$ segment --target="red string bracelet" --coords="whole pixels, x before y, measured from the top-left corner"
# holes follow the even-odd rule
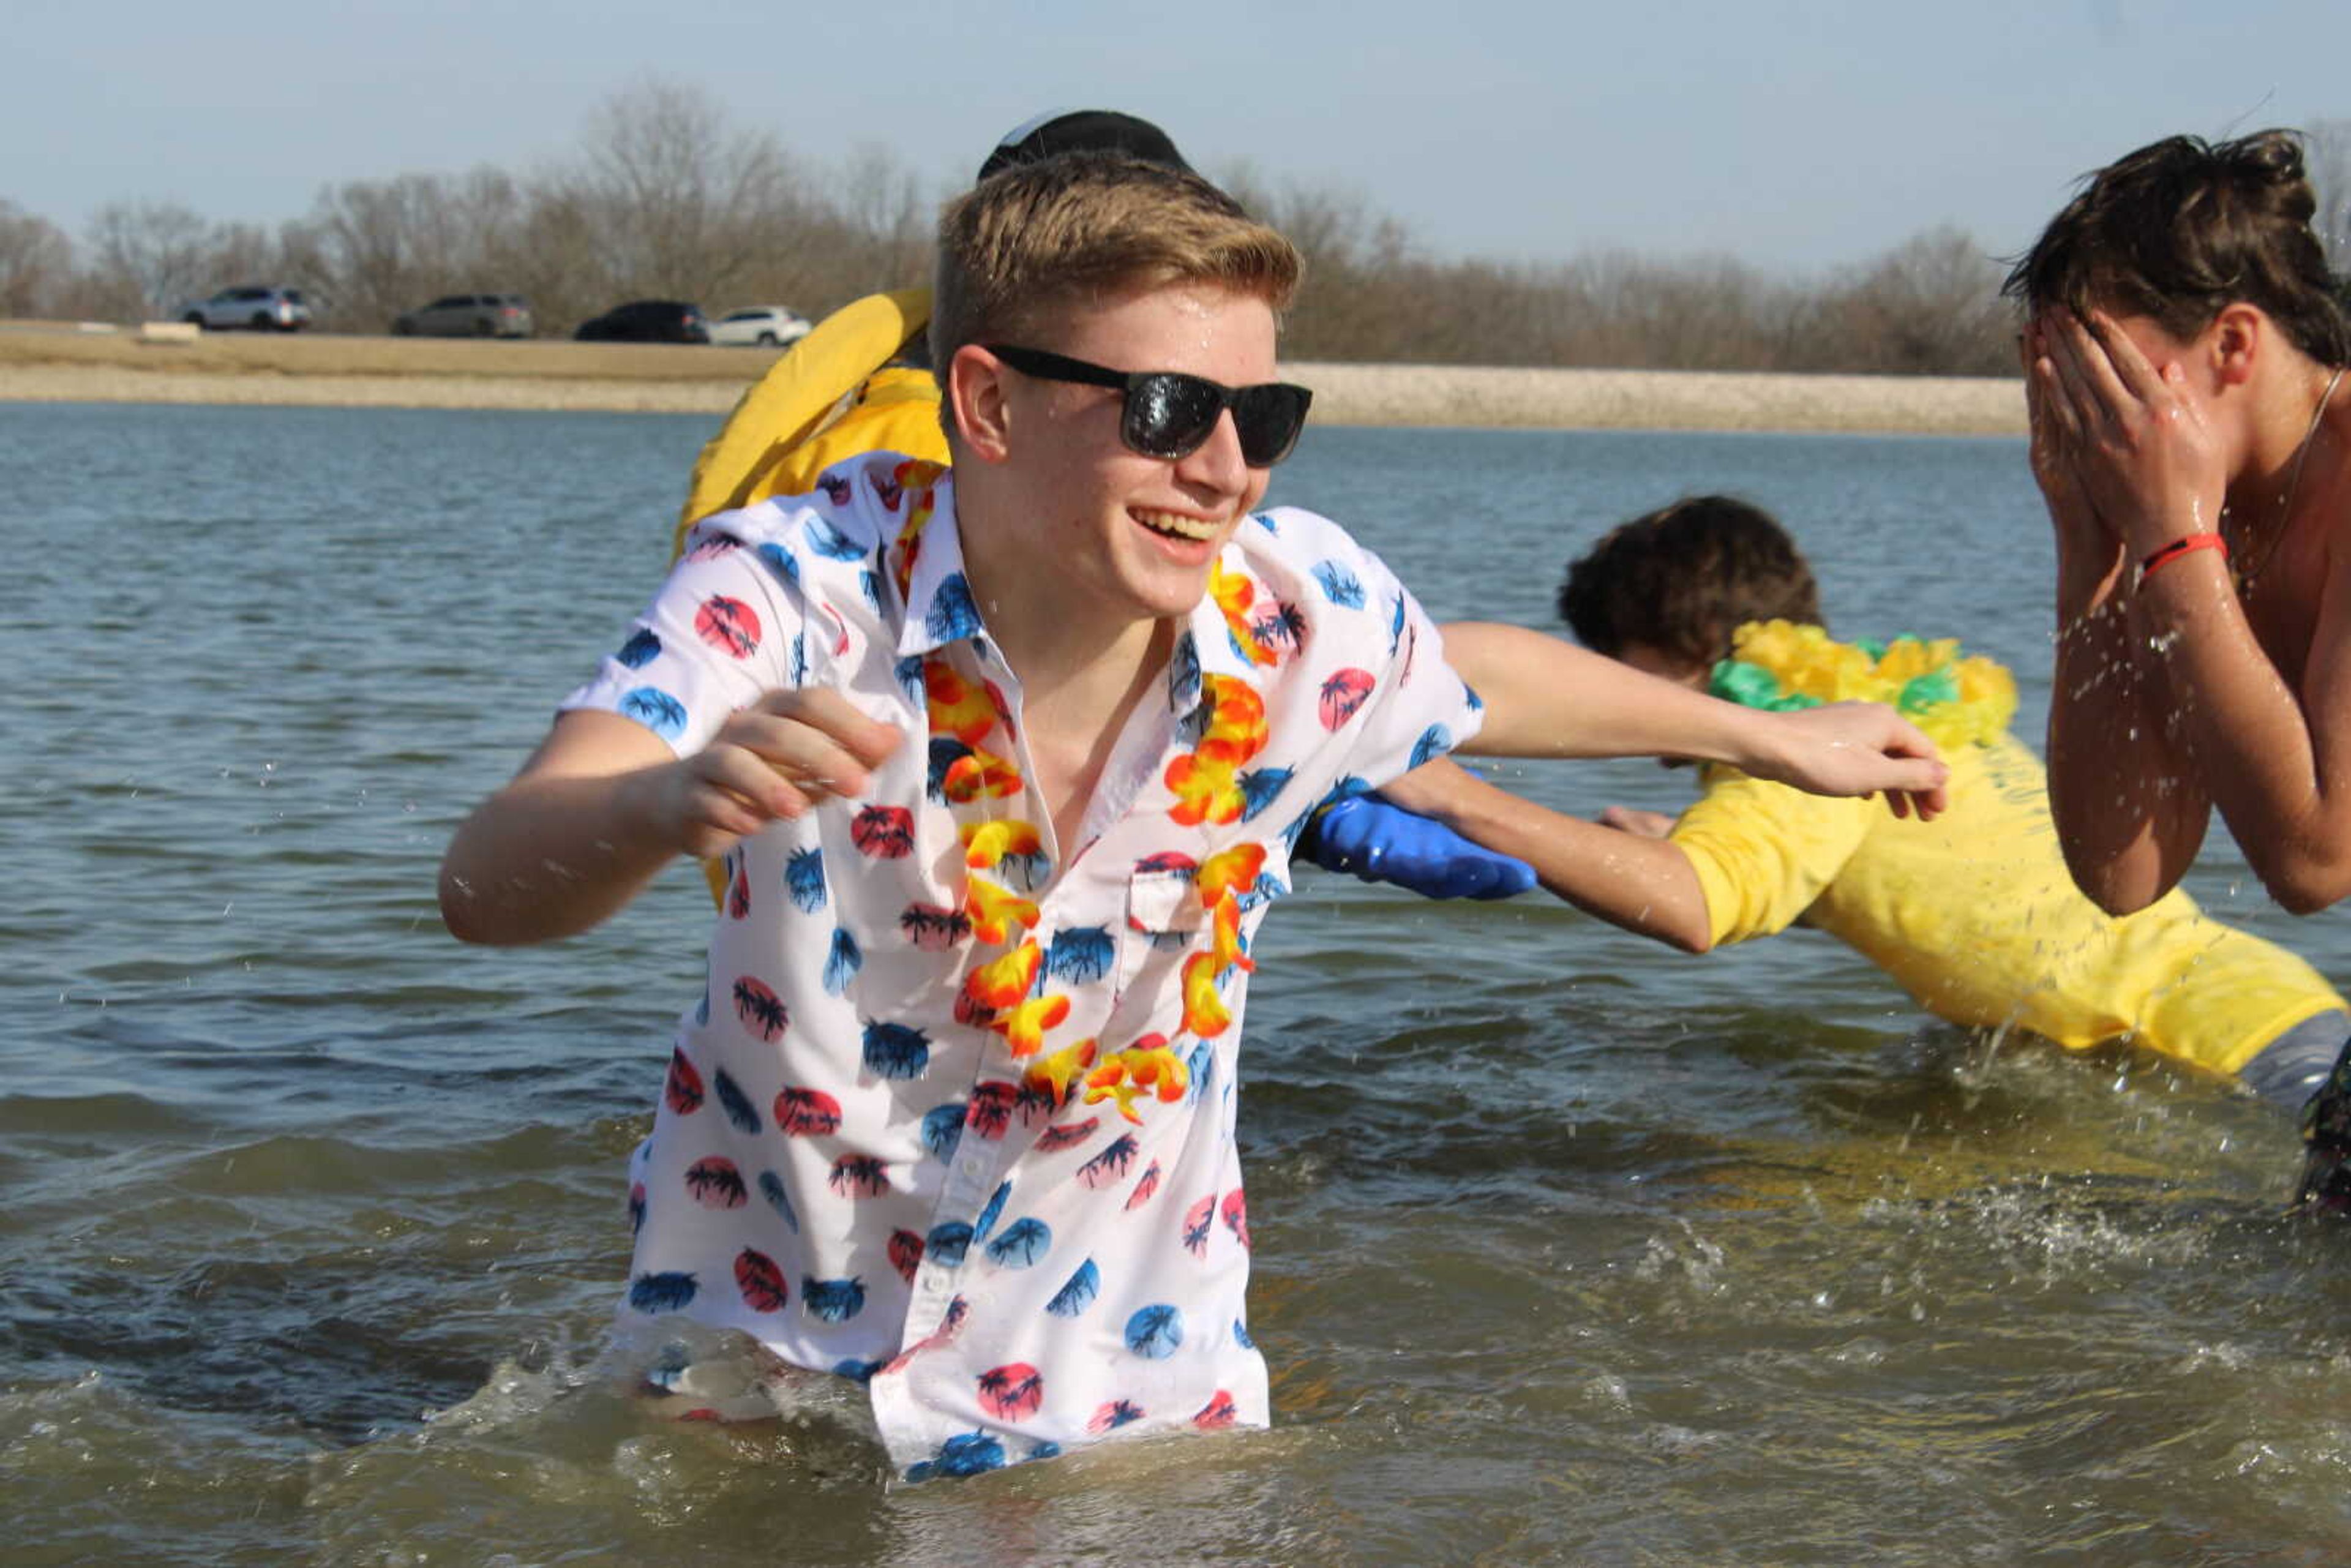
[[[2222,536],[2216,532],[2201,532],[2182,537],[2150,553],[2140,562],[2138,575],[2141,584],[2164,565],[2199,549],[2209,549],[2218,550],[2225,562],[2228,555],[2228,546]]]

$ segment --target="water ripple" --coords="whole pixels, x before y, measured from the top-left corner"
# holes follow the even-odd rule
[[[16,1555],[36,1562],[767,1562],[945,1563],[1162,1562],[2319,1562],[2346,1534],[2351,1248],[2277,1211],[2294,1132],[2266,1108],[2119,1049],[2074,1056],[1936,1029],[1859,958],[1802,933],[1691,961],[1604,928],[1548,900],[1441,907],[1309,871],[1267,926],[1251,995],[1240,1124],[1258,1249],[1249,1324],[1273,1363],[1281,1427],[1235,1438],[1115,1447],[954,1487],[886,1487],[869,1444],[822,1418],[758,1431],[662,1425],[638,1412],[603,1353],[628,1249],[622,1169],[659,1091],[672,1019],[696,998],[706,897],[685,866],[598,932],[533,952],[459,949],[438,928],[434,866],[453,823],[507,774],[649,588],[705,419],[53,406],[0,408],[0,524],[26,611],[0,621],[0,653],[45,674],[0,715],[12,761],[0,1065],[0,1437]],[[1283,498],[1345,517],[1445,616],[1550,625],[1552,570],[1595,528],[1694,487],[1749,494],[1799,519],[1844,623],[1957,628],[2017,663],[2029,734],[2045,709],[2048,531],[2017,443],[1324,431],[1282,472]],[[2205,903],[2351,976],[2351,922],[2286,922],[2221,845],[2189,879]],[[1645,764],[1498,768],[1502,781],[1566,810],[1676,802],[1684,784]],[[1576,498],[1524,571],[1528,496]],[[95,573],[55,549],[69,537],[131,540]],[[1917,559],[1917,538],[1946,539],[1973,565],[1955,575]]]

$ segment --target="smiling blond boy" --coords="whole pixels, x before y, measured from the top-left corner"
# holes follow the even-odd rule
[[[1114,156],[1062,156],[993,176],[946,212],[932,337],[954,471],[883,453],[831,469],[817,492],[710,517],[618,652],[568,701],[538,752],[458,831],[443,868],[444,917],[469,941],[538,941],[593,925],[682,854],[727,857],[705,991],[680,1021],[653,1129],[631,1167],[636,1242],[624,1318],[741,1332],[773,1363],[776,1402],[812,1372],[860,1380],[892,1460],[911,1477],[976,1472],[1113,1434],[1266,1423],[1267,1371],[1247,1327],[1249,1224],[1236,1148],[1238,1047],[1256,929],[1288,885],[1287,849],[1313,810],[1479,736],[1495,750],[1562,756],[1674,749],[1850,792],[1915,789],[1929,810],[1941,772],[1924,739],[1881,708],[1751,714],[1510,628],[1468,628],[1454,671],[1427,617],[1375,557],[1323,517],[1261,505],[1270,471],[1297,438],[1308,395],[1279,379],[1275,331],[1300,270],[1290,246],[1195,175]]]

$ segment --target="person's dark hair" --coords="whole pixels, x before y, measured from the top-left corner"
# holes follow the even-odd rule
[[[2033,313],[2055,306],[2085,316],[2093,306],[2150,318],[2173,338],[2191,340],[2231,302],[2249,302],[2265,312],[2303,352],[2325,365],[2351,364],[2351,328],[2318,237],[2309,225],[2316,208],[2298,134],[2274,129],[2219,143],[2177,135],[2140,149],[2092,174],[2006,277],[2002,293]]]
[[[1048,112],[1016,126],[988,153],[977,172],[975,185],[1006,171],[1064,154],[1088,152],[1116,153],[1186,173],[1194,172],[1166,133],[1150,121],[1117,110],[1084,110]],[[919,331],[902,345],[893,363],[926,371],[933,367],[928,336]]]
[[[1824,627],[1814,576],[1792,538],[1768,513],[1746,502],[1722,496],[1691,497],[1615,527],[1572,565],[1558,594],[1558,610],[1583,645],[1613,658],[1631,643],[1646,644],[1691,665],[1710,666],[1728,654],[1732,635],[1742,623],[1777,619]]]
[[[1193,172],[1165,132],[1148,120],[1116,110],[1085,110],[1048,113],[1015,128],[991,151],[978,170],[975,184],[1006,169],[1069,152],[1114,152],[1186,172]]]

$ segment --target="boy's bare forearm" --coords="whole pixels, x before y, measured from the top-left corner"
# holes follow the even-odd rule
[[[445,924],[462,941],[515,946],[586,931],[624,905],[683,848],[671,800],[678,764],[666,744],[634,721],[606,712],[582,711],[562,715],[513,779],[484,801],[454,834],[440,872],[439,898]]]
[[[460,939],[494,944],[527,943],[585,931],[627,904],[668,861],[683,853],[713,859],[774,821],[799,817],[824,798],[859,795],[903,737],[893,727],[866,717],[836,691],[814,687],[773,691],[731,714],[706,745],[681,758],[643,725],[611,713],[587,709],[563,714],[514,781],[495,795],[459,829],[444,862],[440,891],[444,921]]]
[[[659,784],[653,768],[612,775],[525,777],[485,800],[455,834],[441,868],[438,895],[445,924],[461,940],[499,946],[528,944],[585,932],[627,904],[679,852],[654,832],[650,800]]]
[[[1690,952],[1705,952],[1710,945],[1711,927],[1702,888],[1686,854],[1670,841],[1625,832],[1555,811],[1482,781],[1450,762],[1439,759],[1383,787],[1383,794],[1405,808],[1436,819],[1489,850],[1525,860],[1547,891],[1600,919]]]
[[[1930,816],[1942,810],[1946,770],[1927,737],[1885,706],[1865,704],[1834,704],[1795,714],[1765,712],[1725,702],[1526,629],[1487,623],[1457,623],[1444,628],[1447,658],[1486,702],[1485,726],[1462,749],[1478,755],[1564,758],[1661,756],[1727,763],[1752,775],[1823,795],[1884,794],[1896,812]]]
[[[1462,750],[1487,756],[1581,758],[1667,755],[1745,765],[1772,742],[1769,727],[1750,722],[1759,716],[1539,632],[1498,623],[1456,622],[1442,627],[1447,659],[1486,703],[1485,725]]]

